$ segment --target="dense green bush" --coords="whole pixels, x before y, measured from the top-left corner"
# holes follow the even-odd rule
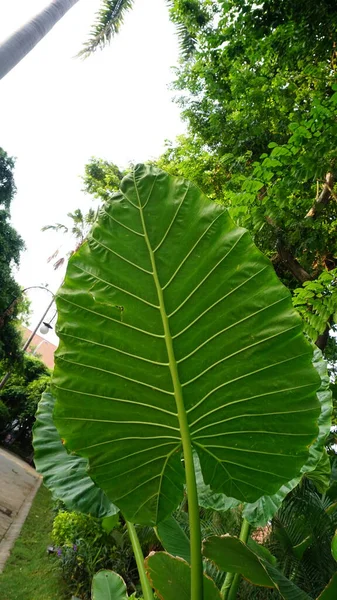
[[[104,531],[101,520],[85,514],[61,510],[54,519],[52,537],[58,555],[60,559],[64,578],[69,586],[69,591],[83,600],[89,600],[92,579],[95,573],[102,569],[111,569],[119,573],[124,578],[130,595],[139,590],[139,582],[138,573],[129,537],[124,523],[118,523],[110,533]],[[149,552],[153,535],[146,535],[145,527],[143,533],[140,537],[146,555]]]

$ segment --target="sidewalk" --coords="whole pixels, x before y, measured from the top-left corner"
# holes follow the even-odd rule
[[[36,492],[41,484],[42,478],[38,475],[34,469],[18,457],[5,450],[0,447],[0,573],[1,573],[15,541],[27,516]]]

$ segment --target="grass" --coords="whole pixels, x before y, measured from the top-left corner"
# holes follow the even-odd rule
[[[47,554],[47,548],[51,543],[50,535],[53,519],[51,493],[42,485],[36,495],[32,507],[5,567],[4,571],[0,576],[0,600],[70,600],[71,595],[68,591],[64,582],[55,556]]]

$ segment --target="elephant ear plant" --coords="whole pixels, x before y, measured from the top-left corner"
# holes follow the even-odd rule
[[[175,598],[180,588],[182,597],[194,600],[219,598],[219,592],[211,580],[203,575],[199,513],[193,453],[198,457],[204,482],[213,491],[251,504],[263,495],[272,495],[298,474],[308,457],[308,448],[317,436],[319,376],[311,364],[312,348],[302,335],[300,317],[294,312],[288,290],[279,282],[269,261],[255,247],[247,231],[236,227],[223,207],[208,200],[194,185],[149,166],[139,165],[122,181],[121,190],[104,206],[90,236],[69,261],[66,277],[57,297],[59,346],[51,391],[57,399],[53,418],[67,449],[89,460],[89,476],[130,522],[155,526],[169,516],[181,501],[186,483],[190,526],[190,564],[166,553],[152,555],[146,561],[148,575],[160,598]]]

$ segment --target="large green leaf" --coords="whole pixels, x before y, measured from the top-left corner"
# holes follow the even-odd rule
[[[89,458],[91,476],[130,521],[152,524],[162,521],[181,501],[184,478],[181,427],[187,443],[187,422],[192,443],[199,457],[205,483],[216,492],[247,501],[254,501],[263,493],[271,494],[297,474],[307,458],[309,446],[317,434],[316,420],[319,413],[316,392],[319,382],[311,363],[311,347],[302,336],[300,319],[293,309],[288,291],[278,280],[270,263],[255,247],[247,231],[236,228],[224,208],[207,200],[195,186],[152,167],[139,165],[122,181],[121,188],[104,207],[88,241],[70,259],[65,280],[57,298],[59,342],[53,384],[57,400],[55,415],[57,426],[69,449]]]
[[[125,583],[121,576],[112,571],[105,570],[101,570],[94,575],[92,583],[92,600],[127,600],[128,597]]]
[[[215,563],[217,567],[223,571],[233,573],[237,573],[241,574],[254,585],[273,588],[274,586],[273,582],[266,572],[260,561],[259,557],[243,542],[239,538],[227,535],[223,536],[211,536],[203,542],[203,555],[210,560]]]
[[[318,435],[309,449],[309,455],[306,462],[303,466],[299,475],[280,487],[276,493],[270,496],[264,495],[255,502],[245,504],[243,511],[243,517],[251,523],[254,527],[264,526],[272,519],[280,507],[284,499],[299,483],[303,475],[313,480],[318,488],[323,493],[328,488],[330,468],[324,445],[331,428],[331,417],[333,408],[332,399],[332,395],[326,361],[323,358],[321,351],[316,347],[313,354],[313,364],[320,377],[321,382],[317,395],[320,405],[320,414],[318,420],[319,430]]]
[[[147,575],[151,585],[155,590],[159,598],[163,600],[191,600],[191,567],[187,562],[180,558],[173,557],[165,552],[156,552],[149,555],[145,561],[145,567]],[[221,600],[221,595],[214,582],[205,574],[203,576],[203,600]]]
[[[50,393],[44,393],[39,403],[33,431],[34,458],[36,469],[43,477],[45,485],[50,489],[54,497],[63,501],[68,509],[91,514],[96,517],[103,517],[114,514],[119,510],[108,499],[104,493],[94,483],[87,473],[88,461],[84,458],[67,453],[54,424],[52,416],[55,400]]]

